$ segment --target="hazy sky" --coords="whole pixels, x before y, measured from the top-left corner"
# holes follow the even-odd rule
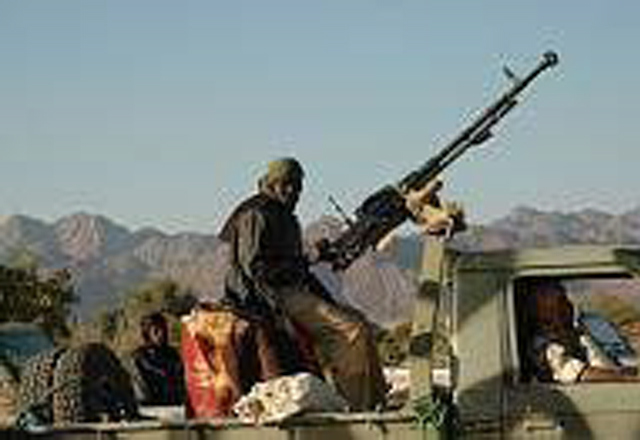
[[[418,166],[450,139],[462,125],[510,85],[500,71],[504,64],[523,74],[536,64],[544,50],[558,51],[561,65],[539,78],[523,102],[500,126],[494,139],[480,149],[471,151],[447,175],[446,195],[464,203],[472,221],[484,223],[505,215],[518,204],[565,212],[593,208],[619,213],[639,206],[640,120],[640,2],[632,0],[458,0],[235,0],[231,1],[95,0],[0,0],[0,215],[25,214],[49,221],[79,211],[106,215],[131,228],[154,226],[169,232],[191,230],[214,233],[238,199],[252,192],[266,161],[282,155],[295,155],[306,165],[308,177],[299,212],[304,223],[333,211],[326,198],[333,194],[349,212],[369,192]]]

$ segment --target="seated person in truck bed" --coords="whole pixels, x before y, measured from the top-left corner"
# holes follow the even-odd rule
[[[583,381],[637,381],[636,372],[631,369],[619,367],[612,363],[598,362],[595,355],[581,339],[580,330],[576,327],[574,317],[574,307],[568,298],[564,287],[559,280],[539,278],[529,283],[530,293],[529,304],[534,313],[528,350],[528,359],[533,365],[535,378],[544,382],[552,381],[567,384]]]
[[[131,356],[133,381],[137,399],[144,405],[180,405],[184,404],[185,392],[183,366],[179,352],[168,343],[168,331],[166,318],[158,311],[144,316],[140,322],[140,330],[143,344],[134,350]]]

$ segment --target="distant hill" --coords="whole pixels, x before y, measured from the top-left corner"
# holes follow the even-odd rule
[[[569,213],[547,212],[528,207],[517,207],[505,217],[486,225],[477,225],[470,227],[468,231],[456,237],[455,245],[462,249],[498,249],[534,246],[540,247],[565,244],[608,244],[615,243],[636,244],[640,243],[640,207],[619,215],[614,215],[601,211],[590,209]]]
[[[204,295],[215,296],[219,267],[226,260],[220,256],[220,240],[212,235],[188,233],[168,235],[154,229],[130,230],[104,217],[81,213],[65,217],[51,224],[23,216],[6,217],[0,224],[0,261],[6,262],[17,252],[27,250],[37,255],[40,265],[47,268],[67,267],[73,272],[80,301],[78,309],[81,316],[86,316],[88,312],[111,305],[131,288],[151,278],[172,278],[182,286]]]
[[[102,216],[77,213],[50,223],[24,216],[11,216],[0,218],[0,263],[9,261],[17,252],[27,250],[38,257],[40,265],[47,268],[68,267],[74,275],[79,297],[78,314],[85,317],[100,308],[112,306],[133,287],[151,278],[170,278],[202,297],[216,298],[220,295],[227,251],[216,236],[189,232],[169,235],[152,228],[133,231]],[[526,207],[518,207],[505,217],[486,225],[472,225],[469,230],[455,238],[454,245],[464,250],[491,249],[577,243],[615,243],[640,244],[640,207],[618,216],[590,209],[573,213],[545,212]],[[329,285],[343,285],[342,297],[367,313],[375,322],[386,323],[399,321],[410,312],[415,285],[409,270],[414,269],[421,252],[421,242],[418,236],[398,237],[391,252],[369,256],[356,263],[341,280],[324,271],[321,275]],[[334,218],[323,218],[305,227],[306,237],[312,241],[319,237],[336,234],[341,224]]]

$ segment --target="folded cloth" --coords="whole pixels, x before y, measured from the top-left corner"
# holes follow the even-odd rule
[[[245,422],[259,424],[269,422],[280,422],[294,415],[304,412],[335,411],[346,411],[348,407],[346,400],[336,393],[331,386],[316,376],[306,372],[292,375],[284,376],[255,384],[247,395],[242,396],[233,408],[238,417]]]

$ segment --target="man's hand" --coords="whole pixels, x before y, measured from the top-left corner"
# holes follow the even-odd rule
[[[419,189],[411,191],[405,196],[406,206],[412,214],[414,220],[424,233],[431,235],[444,235],[449,236],[454,233],[466,229],[464,212],[460,204],[453,202],[442,202],[437,194],[443,188],[443,182],[439,178],[429,182]]]

